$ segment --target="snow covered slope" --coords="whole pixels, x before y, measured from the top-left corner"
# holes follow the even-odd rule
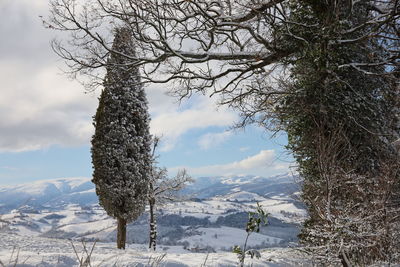
[[[228,267],[237,266],[237,256],[231,252],[217,252],[219,253],[198,252],[194,253],[177,246],[160,246],[157,252],[149,251],[145,245],[129,244],[125,251],[117,250],[114,243],[100,243],[95,245],[91,258],[91,266],[105,267],[114,266],[147,266],[180,267],[197,267],[201,266],[218,267]],[[15,266],[15,261],[18,257],[17,266],[32,267],[47,267],[51,266],[64,267],[71,267],[80,266],[76,255],[73,249],[71,242],[67,240],[43,238],[44,237],[27,237],[0,233],[0,262],[2,262],[7,266]],[[261,255],[261,259],[251,259],[247,257],[245,262],[246,266],[261,267],[269,267],[312,266],[311,259],[297,250],[288,248],[272,248],[268,249],[260,250]],[[85,259],[84,248],[80,242],[74,241],[73,243],[80,259]],[[90,251],[94,243],[88,242],[85,247]],[[15,244],[19,244],[19,248],[15,250]]]
[[[63,178],[51,180],[36,181],[32,183],[12,186],[0,186],[0,212],[6,212],[24,205],[28,205],[34,207],[43,207],[41,206],[53,207],[64,204],[77,204],[83,206],[97,203],[98,199],[95,193],[94,187],[89,178],[84,178]],[[279,196],[293,199],[293,195],[299,191],[299,185],[295,182],[296,177],[286,174],[272,177],[246,176],[216,177],[205,177],[197,178],[194,184],[187,187],[184,192],[191,194],[195,197],[203,199],[232,194],[240,192],[241,196],[238,195],[234,198],[240,201],[247,197],[251,200],[257,200],[258,196],[267,197],[274,197]],[[243,192],[252,193],[251,195],[245,196]]]
[[[170,245],[180,245],[189,250],[197,250],[204,251],[208,248],[212,251],[231,250],[232,243],[239,243],[246,234],[245,225],[248,218],[248,212],[254,210],[258,201],[269,214],[269,226],[262,229],[259,235],[255,235],[251,245],[255,247],[266,247],[285,246],[289,243],[297,240],[300,224],[306,217],[306,211],[297,198],[299,187],[295,182],[294,178],[288,175],[281,175],[269,178],[252,176],[216,177],[200,178],[186,189],[186,193],[192,194],[191,200],[178,203],[170,203],[162,207],[158,207],[157,214],[159,244]],[[105,212],[97,203],[97,197],[94,191],[94,187],[89,178],[66,178],[38,182],[23,185],[0,187],[0,232],[25,236],[49,237],[64,239],[76,239],[99,240],[103,242],[110,242],[115,241],[116,233],[116,221],[108,216]],[[128,242],[144,244],[148,241],[148,214],[144,213],[139,219],[128,226]]]
[[[236,192],[249,192],[268,197],[277,196],[283,196],[290,197],[295,193],[299,191],[300,187],[297,181],[299,177],[288,174],[284,174],[271,177],[249,176],[210,177],[203,177],[197,178],[194,184],[186,189],[186,192],[194,194],[199,198],[207,198],[224,195]]]
[[[1,207],[0,212],[13,209],[25,205],[36,207],[45,206],[54,206],[66,203],[83,205],[88,204],[93,204],[99,202],[94,190],[94,187],[89,178],[62,178],[60,179],[37,181],[32,183],[12,186],[0,186],[0,201]]]

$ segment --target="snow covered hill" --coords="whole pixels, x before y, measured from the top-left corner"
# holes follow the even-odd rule
[[[94,187],[89,178],[79,177],[81,178],[63,178],[51,180],[36,181],[32,183],[12,186],[0,186],[0,212],[6,212],[24,205],[36,207],[53,207],[65,204],[89,205],[97,203],[98,199],[95,193]],[[292,175],[285,174],[272,177],[246,176],[216,177],[203,177],[195,179],[195,183],[187,187],[184,192],[192,195],[197,198],[203,199],[226,195],[239,192],[246,192],[253,193],[253,196],[275,197],[280,196],[292,199],[299,190],[299,186]]]
[[[252,176],[216,177],[198,178],[195,183],[189,186],[185,191],[192,196],[191,200],[178,203],[170,203],[162,207],[158,207],[157,215],[159,245],[178,245],[190,251],[229,251],[233,245],[240,244],[246,235],[245,226],[248,216],[248,212],[254,210],[258,202],[270,213],[268,226],[263,228],[259,234],[254,234],[249,245],[256,248],[286,246],[290,243],[297,240],[300,224],[306,217],[306,211],[297,198],[299,185],[295,182],[295,178],[287,174],[268,178]],[[89,178],[67,178],[35,182],[30,184],[0,187],[0,233],[16,234],[20,236],[45,237],[79,240],[83,238],[87,240],[99,240],[103,242],[115,241],[116,235],[116,221],[108,216],[105,212],[97,203],[97,197],[94,191],[94,187]],[[128,242],[133,243],[145,244],[148,240],[148,215],[144,214],[139,219],[128,226]]]
[[[249,176],[212,177],[204,177],[198,178],[194,184],[186,189],[186,192],[195,194],[198,198],[208,198],[220,195],[225,195],[234,192],[251,192],[263,196],[283,196],[292,197],[292,195],[300,190],[298,185],[297,176],[293,176],[289,174],[283,174],[271,177]]]
[[[83,205],[88,204],[94,204],[98,202],[98,199],[95,193],[93,184],[89,178],[62,178],[60,179],[37,181],[32,183],[12,186],[0,186],[0,212],[5,212],[26,205],[32,206],[36,208],[43,206],[58,206],[66,203]]]

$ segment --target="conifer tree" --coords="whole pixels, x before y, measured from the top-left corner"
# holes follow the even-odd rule
[[[144,211],[147,200],[148,185],[150,177],[152,160],[151,155],[151,137],[149,133],[149,116],[147,108],[147,102],[144,90],[141,85],[137,69],[133,68],[122,55],[135,55],[135,50],[130,31],[124,28],[120,28],[116,30],[113,46],[113,52],[108,59],[107,71],[104,81],[104,88],[101,95],[99,105],[94,119],[95,133],[92,139],[92,162],[94,167],[93,180],[96,186],[96,192],[99,197],[99,201],[109,215],[118,220],[117,248],[125,250],[126,236],[126,225],[140,216]]]

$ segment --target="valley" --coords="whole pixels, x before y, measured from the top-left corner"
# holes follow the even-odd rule
[[[299,200],[299,186],[292,175],[281,175],[267,178],[254,176],[216,177],[199,178],[184,190],[186,201],[168,203],[157,207],[158,251],[173,253],[226,253],[230,259],[235,260],[235,255],[231,252],[234,245],[242,245],[246,237],[245,225],[248,219],[248,212],[253,211],[258,203],[269,213],[267,226],[262,227],[259,233],[253,233],[248,242],[248,247],[256,249],[285,249],[296,246],[300,226],[307,216],[303,205]],[[93,185],[87,177],[41,181],[28,185],[9,186],[0,188],[1,213],[0,224],[1,243],[0,250],[10,250],[17,243],[23,242],[18,247],[22,250],[33,251],[36,242],[30,243],[25,240],[44,240],[49,243],[63,244],[55,247],[71,246],[68,242],[97,242],[103,247],[113,248],[116,237],[116,220],[108,216],[98,204]],[[146,251],[149,238],[148,214],[147,210],[138,220],[129,224],[127,240],[130,247],[140,248],[141,251]]]

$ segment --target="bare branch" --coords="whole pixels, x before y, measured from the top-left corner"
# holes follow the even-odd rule
[[[111,38],[113,29],[122,25],[130,29],[138,51],[137,55],[120,55],[127,59],[124,64],[128,67],[141,67],[142,83],[169,83],[172,94],[182,98],[198,92],[221,97],[221,103],[253,110],[245,116],[256,116],[261,113],[272,114],[273,106],[266,106],[261,110],[256,105],[250,106],[251,101],[258,98],[264,99],[257,102],[270,104],[271,96],[277,97],[285,94],[274,86],[268,86],[263,81],[270,81],[278,76],[285,76],[285,71],[309,49],[316,40],[325,40],[329,48],[348,47],[358,43],[379,44],[383,50],[380,58],[349,59],[338,64],[337,69],[350,67],[367,75],[387,75],[400,65],[400,35],[399,22],[400,10],[398,0],[377,1],[351,1],[339,5],[337,0],[327,5],[326,18],[319,21],[298,20],[290,15],[292,6],[288,0],[198,0],[194,1],[172,0],[51,0],[51,16],[44,24],[49,28],[70,33],[69,42],[53,41],[52,46],[54,51],[67,62],[71,74],[76,76],[83,75],[91,78],[88,87],[101,84],[102,77],[99,73],[111,64],[106,60],[111,53],[121,53],[112,49]],[[361,7],[369,14],[365,20],[352,20]],[[277,69],[272,73],[267,70],[273,68]],[[303,32],[312,32],[311,37]],[[263,89],[258,88],[261,81]]]

